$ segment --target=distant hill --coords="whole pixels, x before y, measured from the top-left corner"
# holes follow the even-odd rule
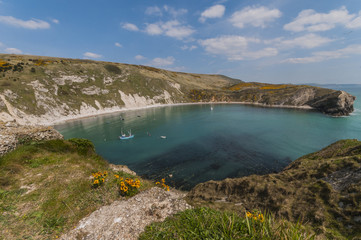
[[[344,92],[316,87],[285,84],[281,85],[254,83],[248,83],[221,75],[196,74],[168,71],[147,66],[134,65],[78,59],[72,59],[23,55],[0,54],[0,121],[6,122],[15,120],[21,124],[51,124],[57,121],[127,109],[166,104],[201,102],[240,102],[273,106],[272,105],[314,108],[319,111],[336,116],[348,114],[353,111],[353,105],[354,97]]]

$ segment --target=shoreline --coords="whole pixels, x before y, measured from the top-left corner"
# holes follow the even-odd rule
[[[124,107],[120,109],[97,110],[100,112],[98,113],[94,113],[74,115],[67,116],[63,118],[57,120],[51,121],[41,125],[48,126],[53,126],[63,124],[69,122],[103,115],[114,114],[123,112],[141,110],[145,109],[154,108],[174,106],[200,105],[210,105],[215,104],[213,105],[226,104],[232,104],[247,105],[260,107],[273,108],[297,109],[308,110],[313,110],[314,108],[307,106],[280,105],[269,105],[261,103],[239,102],[195,102],[193,103],[181,103],[161,104],[147,105],[147,106],[128,108]]]

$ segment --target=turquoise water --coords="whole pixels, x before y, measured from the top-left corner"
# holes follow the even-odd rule
[[[316,151],[340,139],[352,138],[361,139],[361,85],[357,86],[333,86],[347,91],[358,97],[355,105],[356,111],[349,117],[334,118],[312,111],[292,109],[267,108],[233,104],[214,104],[211,111],[211,105],[193,105],[153,108],[107,115],[72,121],[64,124],[55,126],[66,138],[79,137],[90,139],[95,145],[96,151],[111,163],[128,165],[132,169],[142,176],[153,179],[167,177],[167,181],[172,185],[182,189],[188,189],[198,183],[213,179],[218,180],[228,177],[239,177],[254,174],[263,174],[280,170],[294,160],[308,153]],[[118,135],[131,129],[135,137],[129,140],[119,140]],[[166,140],[159,137],[166,136]]]

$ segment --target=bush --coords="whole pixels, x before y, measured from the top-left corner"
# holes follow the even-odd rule
[[[90,140],[86,139],[76,138],[72,138],[67,140],[77,147],[77,150],[79,154],[84,155],[90,154],[95,152],[95,148],[93,143]]]

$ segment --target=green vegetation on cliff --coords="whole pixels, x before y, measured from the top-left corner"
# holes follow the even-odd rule
[[[0,239],[46,239],[55,238],[76,225],[78,221],[100,207],[122,198],[115,175],[125,178],[131,175],[113,170],[107,162],[94,152],[94,146],[90,141],[83,139],[72,139],[68,140],[53,140],[41,142],[32,142],[22,146],[0,158]],[[107,177],[100,187],[96,187],[92,178],[92,174],[99,171],[107,173]],[[141,191],[153,185],[149,182],[142,180]]]
[[[339,116],[348,114],[353,111],[354,97],[344,92],[308,86],[288,85],[276,85],[260,83],[247,83],[221,75],[196,74],[168,71],[151,67],[98,61],[19,55],[0,54],[0,120],[5,122],[15,120],[22,125],[32,123],[49,124],[60,119],[76,117],[80,115],[88,115],[128,108],[141,107],[158,104],[186,103],[191,102],[214,102],[218,101],[227,102],[244,102],[254,104],[306,107],[311,107],[323,113]]]
[[[300,219],[305,223],[310,224],[318,235],[331,239],[360,238],[361,234],[361,142],[356,140],[341,140],[315,153],[299,158],[279,173],[264,175],[252,175],[247,177],[232,179],[226,179],[222,181],[211,181],[197,185],[187,196],[193,204],[207,205],[217,208],[241,211],[253,209],[259,209],[269,211],[277,217],[281,217],[294,222]]]

